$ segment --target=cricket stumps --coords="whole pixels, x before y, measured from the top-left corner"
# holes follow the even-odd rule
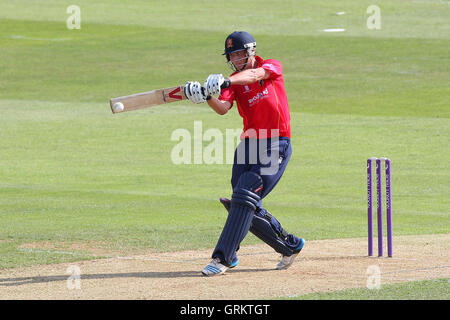
[[[391,161],[387,158],[380,158],[372,157],[367,160],[367,185],[368,207],[368,255],[373,257],[373,188],[372,165],[374,161],[376,165],[376,179],[377,201],[377,212],[378,256],[383,257],[383,212],[382,195],[383,195],[382,188],[382,162],[385,161],[385,174],[386,184],[385,188],[386,196],[386,206],[387,228],[387,242],[388,256],[393,257],[393,245],[392,222],[392,206],[391,183]]]

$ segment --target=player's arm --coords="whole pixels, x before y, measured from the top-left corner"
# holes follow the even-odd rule
[[[270,72],[265,69],[261,67],[260,68],[250,69],[244,70],[233,75],[229,77],[230,83],[231,84],[241,85],[245,85],[253,83],[259,81],[267,79],[270,77]]]
[[[224,78],[222,74],[210,74],[206,80],[203,87],[205,91],[206,96],[211,96],[216,95],[221,93],[221,89],[227,89],[231,84],[238,85],[245,85],[253,83],[259,81],[267,79],[270,77],[270,72],[265,69],[261,67],[260,68],[250,69],[245,70],[237,73],[233,75],[228,78]]]
[[[212,96],[211,97],[211,98],[207,100],[208,105],[217,113],[221,115],[223,115],[227,113],[231,106],[231,103],[227,101],[221,100],[218,99]]]
[[[211,96],[211,98],[207,100],[208,105],[218,114],[223,115],[227,113],[231,106],[230,102],[224,100],[220,100],[212,96],[215,95],[220,94],[221,90],[227,88],[233,84],[240,85],[244,85],[249,84],[266,79],[270,78],[270,72],[262,68],[257,68],[255,69],[248,69],[240,72],[225,79],[222,74],[213,74],[209,75],[204,84],[205,95],[208,97]]]

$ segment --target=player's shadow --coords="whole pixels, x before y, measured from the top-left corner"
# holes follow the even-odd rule
[[[198,269],[197,271],[187,271],[165,272],[146,272],[124,273],[98,274],[80,274],[80,280],[118,279],[119,278],[153,278],[157,279],[166,278],[205,278]],[[71,275],[51,275],[49,276],[34,276],[28,277],[6,278],[0,278],[0,287],[17,286],[62,281],[67,281]],[[230,270],[230,272],[252,272],[269,271],[272,269],[243,269],[239,270]]]
[[[201,277],[200,272],[196,271],[183,271],[179,272],[146,272],[124,273],[112,273],[108,274],[104,273],[96,274],[80,274],[80,280],[90,280],[107,279],[130,278],[176,278],[197,277]],[[53,275],[48,276],[36,276],[28,277],[8,278],[4,278],[0,279],[0,286],[17,286],[29,284],[44,283],[61,281],[65,281],[69,279],[70,275]]]

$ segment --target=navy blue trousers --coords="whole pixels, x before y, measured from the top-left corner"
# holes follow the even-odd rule
[[[240,143],[235,152],[232,172],[231,183],[233,190],[237,184],[240,177],[243,173],[249,171],[260,175],[263,181],[263,188],[257,210],[255,211],[255,215],[262,217],[266,215],[266,210],[262,205],[262,201],[275,187],[281,178],[291,157],[292,149],[290,139],[285,137],[280,138],[259,140],[244,139]],[[237,260],[236,254],[229,262],[223,254],[226,250],[220,239],[212,255],[213,258],[219,257],[222,262],[228,265]],[[290,233],[284,243],[292,249],[298,248],[301,239],[291,234]],[[272,228],[279,234],[283,230],[279,221],[272,215],[270,223]]]

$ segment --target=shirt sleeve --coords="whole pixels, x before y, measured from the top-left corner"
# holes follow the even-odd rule
[[[225,89],[222,89],[218,99],[223,101],[227,101],[231,104],[230,108],[230,110],[233,105],[233,101],[235,100],[235,93],[232,86],[229,87]]]
[[[266,70],[270,73],[269,79],[274,79],[282,75],[282,66],[280,62],[276,60],[272,59],[271,59],[264,61],[264,62],[261,67]]]

